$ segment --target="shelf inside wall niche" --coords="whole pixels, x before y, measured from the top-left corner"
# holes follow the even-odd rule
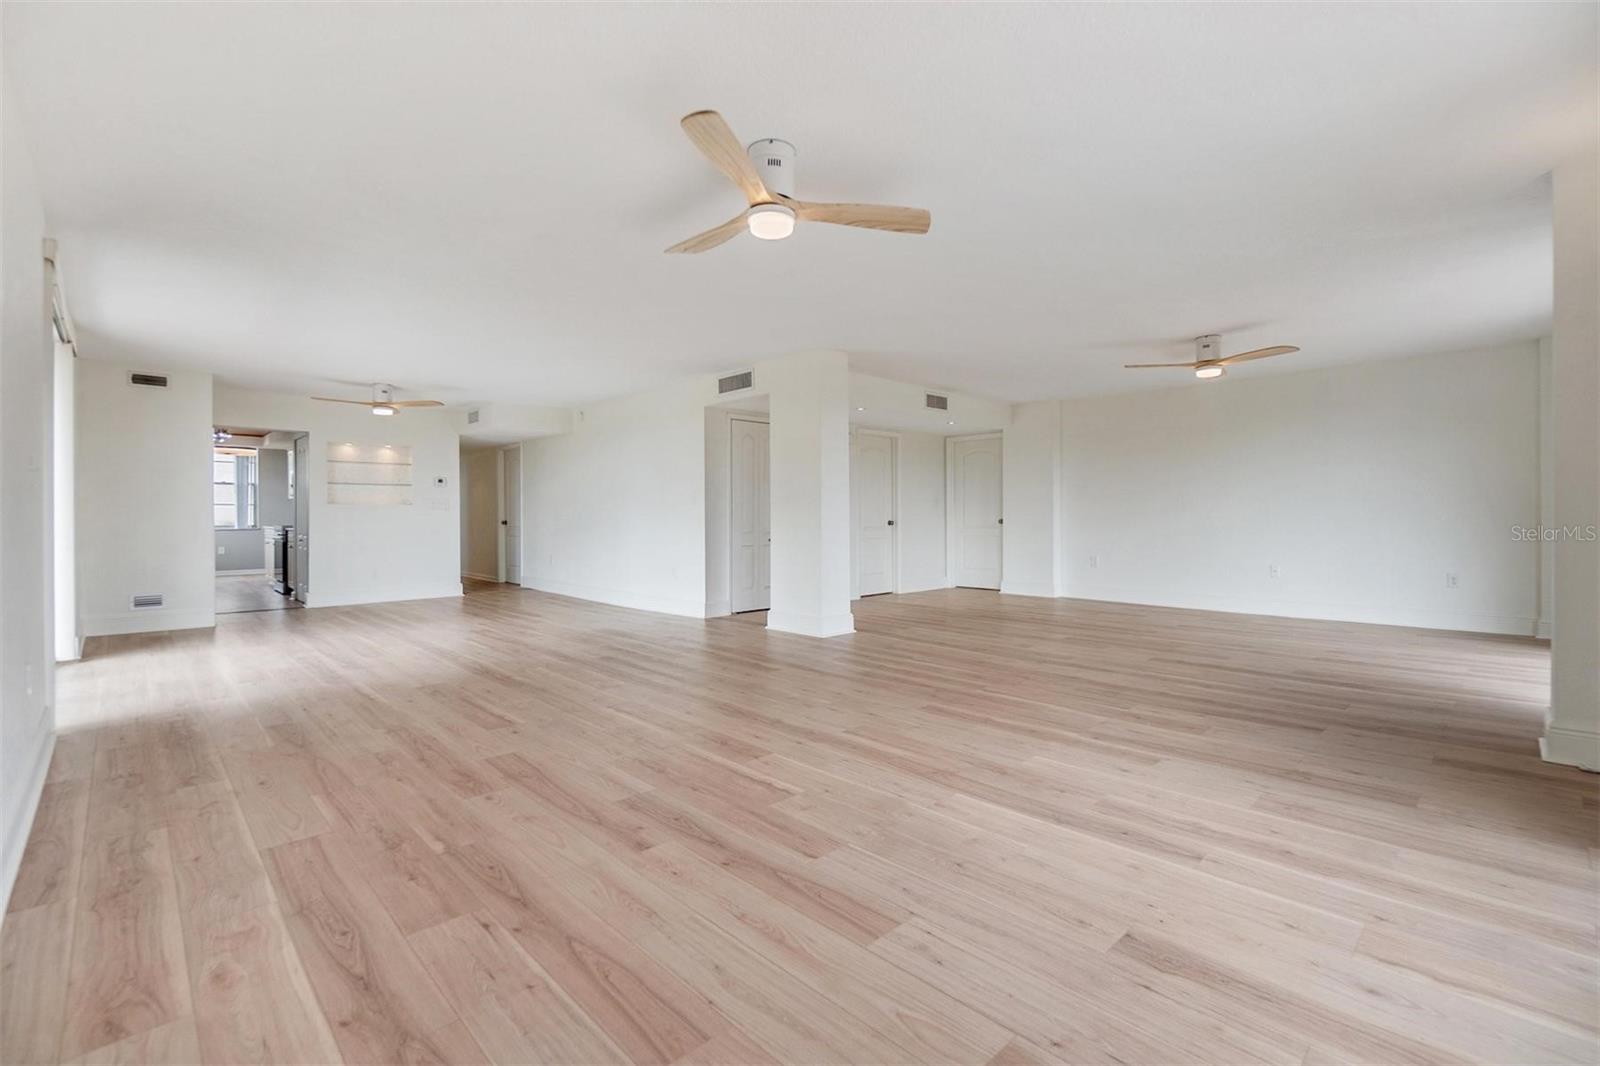
[[[328,444],[327,465],[328,503],[387,506],[410,505],[413,501],[412,453],[409,446],[347,442],[336,442]]]

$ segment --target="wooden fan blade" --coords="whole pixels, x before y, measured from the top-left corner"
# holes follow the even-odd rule
[[[931,214],[926,210],[895,206],[848,203],[811,203],[783,198],[782,202],[794,209],[799,220],[821,222],[902,233],[926,234],[931,226]]]
[[[688,137],[712,163],[741,189],[750,205],[776,202],[765,186],[745,150],[723,118],[716,111],[704,110],[685,115],[680,124]]]
[[[372,401],[358,401],[338,398],[318,397],[310,397],[314,400],[326,402],[335,402],[373,407]]]
[[[1236,363],[1296,352],[1301,349],[1295,346],[1279,345],[1253,350],[1223,358],[1216,361],[1222,365],[1230,365]]]
[[[746,229],[745,213],[741,213],[719,226],[696,235],[666,249],[666,253],[697,253],[706,251],[728,241]]]
[[[1189,362],[1186,363],[1144,364],[1124,364],[1124,368],[1177,368],[1194,369],[1201,364]]]
[[[402,407],[415,408],[444,406],[443,402],[435,400],[407,400],[405,401],[389,401],[387,405],[398,408]]]

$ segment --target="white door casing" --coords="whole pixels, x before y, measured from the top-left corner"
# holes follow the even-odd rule
[[[504,582],[521,585],[521,465],[522,449],[520,444],[502,450],[501,520]]]
[[[953,583],[958,586],[998,590],[1001,584],[1002,564],[1002,439],[998,436],[952,440],[951,454],[952,520],[951,566]]]
[[[295,539],[293,544],[285,547],[294,552],[294,579],[293,598],[302,604],[306,604],[309,591],[309,554],[310,466],[309,437],[306,433],[294,438],[295,468]]]
[[[855,493],[856,533],[856,587],[858,596],[867,596],[896,591],[896,560],[895,437],[884,434],[859,431],[855,435],[853,482]]]
[[[730,606],[734,613],[768,609],[770,604],[771,535],[770,504],[770,428],[765,422],[735,418],[730,420],[731,453],[730,462]]]

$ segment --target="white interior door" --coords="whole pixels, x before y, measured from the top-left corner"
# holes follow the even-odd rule
[[[887,435],[858,431],[855,437],[854,473],[857,531],[856,541],[857,593],[862,597],[895,591],[895,439]]]
[[[309,557],[310,463],[308,435],[302,434],[294,438],[294,482],[295,486],[294,519],[295,530],[294,543],[285,549],[293,552],[293,598],[302,604],[306,603],[309,590]]]
[[[953,578],[956,586],[998,589],[1001,583],[1002,519],[1001,479],[1002,475],[1001,439],[997,437],[955,441],[952,447],[954,500]]]
[[[502,450],[502,512],[503,552],[505,581],[514,584],[521,584],[521,522],[521,445]]]
[[[731,608],[734,613],[770,608],[770,571],[771,549],[769,433],[768,423],[739,419],[731,419],[731,495],[730,502]]]

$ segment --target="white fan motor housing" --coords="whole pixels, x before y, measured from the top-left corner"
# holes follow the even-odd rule
[[[1221,355],[1220,346],[1220,335],[1214,334],[1200,336],[1196,338],[1196,362],[1202,362],[1219,359]]]
[[[764,184],[771,192],[794,198],[795,147],[787,141],[769,138],[755,141],[747,147],[747,152]]]

